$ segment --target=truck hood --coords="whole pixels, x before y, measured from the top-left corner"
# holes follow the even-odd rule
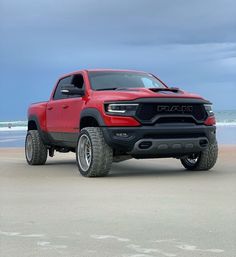
[[[141,98],[186,98],[203,99],[202,97],[196,94],[189,93],[181,90],[174,91],[170,90],[167,89],[167,91],[165,90],[161,91],[161,90],[156,91],[156,92],[151,89],[143,88],[129,88],[131,89],[127,89],[121,90],[122,89],[116,90],[92,91],[93,97],[94,97],[98,100],[109,101],[124,101],[135,100]]]

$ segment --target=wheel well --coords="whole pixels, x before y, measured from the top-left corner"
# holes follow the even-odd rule
[[[37,125],[35,121],[31,120],[28,122],[28,130],[37,130]]]
[[[99,127],[99,123],[97,121],[94,117],[89,116],[87,117],[83,117],[80,122],[80,129],[83,129],[85,127]]]

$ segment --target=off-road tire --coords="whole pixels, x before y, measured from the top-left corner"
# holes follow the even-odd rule
[[[108,174],[110,170],[113,159],[113,151],[111,147],[106,144],[101,128],[97,127],[87,127],[82,129],[79,135],[78,141],[77,144],[76,155],[77,165],[80,172],[83,176],[88,177],[100,177],[108,175]],[[91,146],[91,159],[90,164],[87,170],[83,170],[81,163],[81,159],[79,156],[79,151],[80,139],[83,137],[87,137],[87,139],[89,138]]]
[[[218,148],[217,141],[216,141],[213,143],[209,144],[209,145],[205,150],[200,153],[196,162],[197,163],[192,164],[188,162],[187,157],[181,159],[181,162],[184,167],[188,170],[197,171],[206,170],[210,170],[215,164],[217,160],[218,154]]]
[[[36,130],[29,130],[27,133],[25,143],[25,156],[28,164],[31,165],[44,165],[47,159],[47,148],[44,144],[42,140],[38,131]],[[29,154],[27,154],[27,140],[30,140],[29,137],[32,139],[32,156],[29,156]]]

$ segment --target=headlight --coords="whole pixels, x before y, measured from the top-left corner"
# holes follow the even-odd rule
[[[212,109],[212,105],[210,104],[204,104],[205,109],[209,117],[210,116],[214,116],[214,113]]]
[[[110,113],[111,114],[134,114],[137,109],[138,105],[139,104],[125,104],[113,103],[111,104],[105,104],[105,108],[106,112]]]

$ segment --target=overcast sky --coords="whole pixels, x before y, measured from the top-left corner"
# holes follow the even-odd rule
[[[236,109],[236,0],[230,0],[99,0],[40,0],[36,1],[28,0],[0,0],[0,120],[26,119],[26,111],[29,104],[36,101],[47,100],[57,78],[62,74],[79,69],[90,68],[124,68],[148,71],[157,75],[170,86],[177,86],[188,91],[198,93],[213,101],[216,110]]]

